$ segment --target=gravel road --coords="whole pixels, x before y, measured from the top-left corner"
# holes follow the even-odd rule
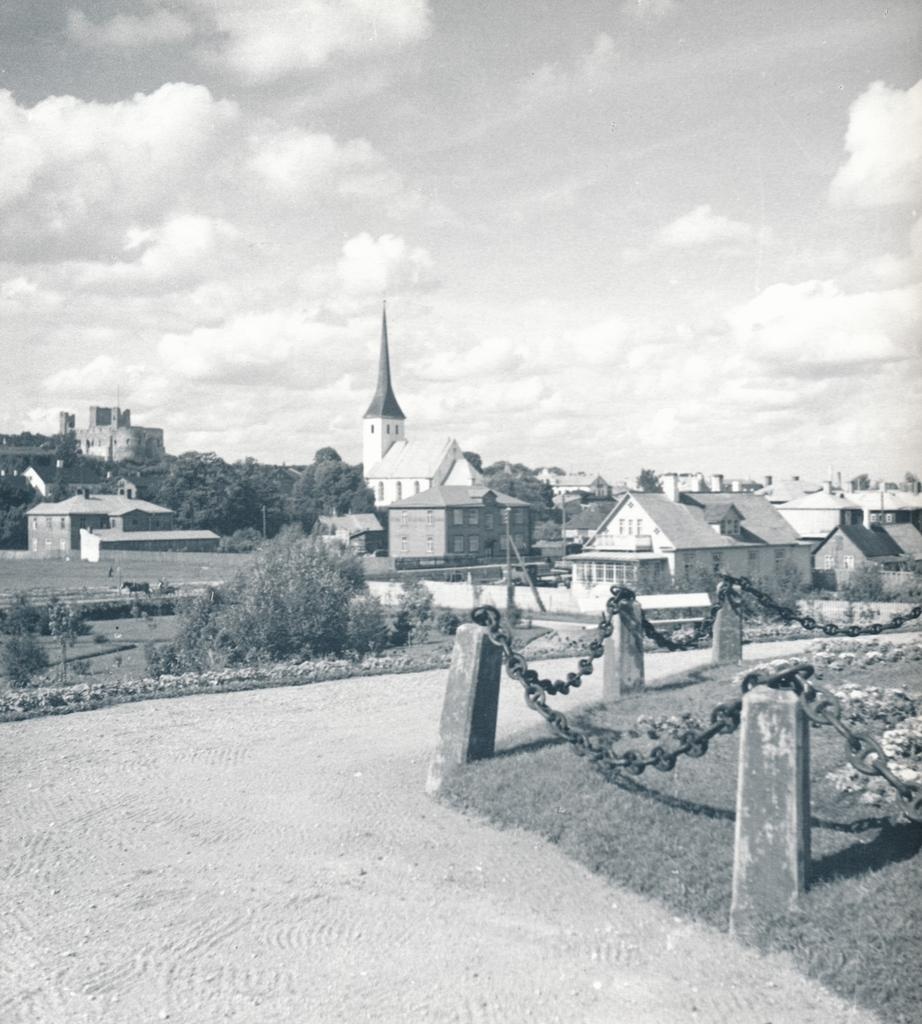
[[[499,832],[434,803],[423,795],[428,759],[435,741],[445,672],[354,679],[302,687],[155,701],[60,717],[0,725],[0,900],[0,1019],[7,1024],[234,1022],[516,1024],[520,1022],[583,1024],[717,1024],[856,1024],[875,1020],[799,976],[782,957],[761,957],[706,927],[675,918],[654,903],[610,885],[524,832]],[[508,680],[501,701],[500,740],[535,721]],[[648,676],[654,679],[707,660],[708,651],[648,657]],[[797,644],[767,644],[747,649],[749,657],[790,652]],[[598,676],[566,702],[598,698]]]

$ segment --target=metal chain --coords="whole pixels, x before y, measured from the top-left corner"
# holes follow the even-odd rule
[[[886,630],[897,630],[907,622],[922,617],[922,605],[913,607],[911,611],[895,615],[886,623],[874,623],[864,626],[853,625],[841,626],[833,623],[821,624],[811,616],[801,615],[794,609],[778,604],[772,597],[754,586],[747,577],[734,577],[722,573],[722,580],[755,598],[761,605],[776,614],[787,624],[797,622],[806,630],[811,631],[819,629],[827,636],[839,636],[856,637],[860,635],[877,635]]]
[[[527,662],[522,654],[513,650],[511,636],[501,628],[499,611],[490,606],[481,606],[472,612],[473,621],[487,629],[491,641],[500,647],[508,675],[522,685],[526,704],[542,716],[555,733],[570,744],[575,752],[615,774],[641,775],[649,766],[663,772],[671,771],[680,756],[700,757],[707,753],[710,740],[719,734],[731,734],[739,727],[742,704],[741,700],[716,705],[710,715],[711,726],[702,730],[689,729],[679,737],[679,745],[671,750],[657,745],[646,756],[635,750],[617,753],[612,745],[603,745],[584,732],[571,726],[565,716],[547,705],[546,692],[568,692],[563,689],[550,689],[548,680],[541,680],[536,672],[528,668]],[[581,659],[579,673],[569,673],[566,684],[550,684],[557,687],[579,685],[586,661],[591,672],[591,659]],[[614,596],[607,602],[605,616],[599,628],[611,625],[611,618],[618,610],[618,601]]]
[[[726,579],[722,579],[716,590],[716,602],[710,606],[703,620],[694,626],[690,636],[680,639],[663,633],[656,628],[654,624],[641,609],[642,626],[645,636],[662,648],[673,652],[695,648],[704,639],[710,639],[713,635],[713,630],[719,610],[725,603],[729,603],[734,607],[739,608],[739,599],[732,588],[732,584]],[[612,588],[613,592],[619,589],[630,595],[629,600],[635,600],[633,592],[624,588]]]

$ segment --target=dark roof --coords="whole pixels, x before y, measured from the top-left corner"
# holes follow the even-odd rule
[[[841,525],[837,529],[858,548],[866,558],[899,556],[902,552],[897,543],[883,531],[870,529],[862,525]]]
[[[582,509],[579,513],[568,517],[566,521],[566,527],[581,530],[596,530],[607,516],[609,511],[614,507],[614,503],[608,502]]]
[[[103,466],[97,464],[80,461],[77,465],[60,469],[54,466],[44,467],[31,467],[45,483],[59,482],[63,484],[92,483],[100,482],[106,478],[106,472]]]
[[[494,494],[498,506],[527,507],[528,503],[515,497],[504,494],[482,486],[443,485],[430,488],[392,503],[389,507],[398,509],[409,508],[430,508],[472,506],[479,507],[483,505],[485,494]]]
[[[365,418],[372,417],[382,417],[406,419],[394,395],[391,384],[386,314],[386,306],[382,313],[381,345],[380,349],[378,378],[376,390],[368,409],[365,414]]]
[[[346,514],[338,516],[330,515],[322,515],[318,517],[320,523],[334,530],[340,529],[348,531],[350,538],[368,532],[383,531],[383,526],[375,515],[371,513],[363,513],[359,514]]]
[[[879,528],[894,541],[905,554],[917,559],[922,559],[922,533],[913,525],[908,523],[890,524]]]
[[[798,535],[791,526],[769,501],[757,494],[733,493],[732,503],[742,518],[739,541],[773,544],[792,544],[798,542]],[[684,505],[698,506],[706,512],[716,507],[726,509],[728,502],[727,495],[719,493],[711,494],[682,492],[679,499]]]

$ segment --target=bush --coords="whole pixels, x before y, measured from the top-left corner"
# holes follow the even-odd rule
[[[434,615],[434,600],[430,592],[420,580],[412,576],[401,582],[401,591],[391,632],[392,643],[399,644],[424,642],[428,639],[429,627]]]
[[[9,636],[0,647],[0,668],[13,688],[23,688],[29,686],[35,676],[48,667],[48,659],[45,651],[31,633],[19,633]]]
[[[221,537],[219,543],[219,550],[228,553],[241,553],[254,551],[265,541],[261,531],[251,527],[235,530],[231,535]]]
[[[449,609],[441,608],[437,610],[435,617],[435,628],[444,635],[453,636],[456,632],[462,621],[459,616]]]
[[[379,654],[388,642],[388,624],[383,607],[378,599],[371,595],[360,594],[353,597],[349,604],[345,649],[360,655],[370,653]]]
[[[43,615],[41,609],[34,607],[29,601],[25,594],[19,593],[14,596],[12,606],[4,612],[0,612],[0,633],[13,636],[17,635],[34,634],[41,632],[43,627]]]
[[[854,570],[850,575],[848,581],[842,589],[842,596],[847,600],[857,602],[886,600],[888,597],[879,568],[872,564],[865,564]]]

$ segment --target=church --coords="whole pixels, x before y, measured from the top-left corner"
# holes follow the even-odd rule
[[[465,457],[458,442],[452,438],[411,439],[407,436],[406,418],[394,394],[391,379],[386,309],[383,307],[377,388],[363,419],[362,453],[365,481],[374,493],[376,506],[383,507],[435,487],[483,485],[483,476]]]

